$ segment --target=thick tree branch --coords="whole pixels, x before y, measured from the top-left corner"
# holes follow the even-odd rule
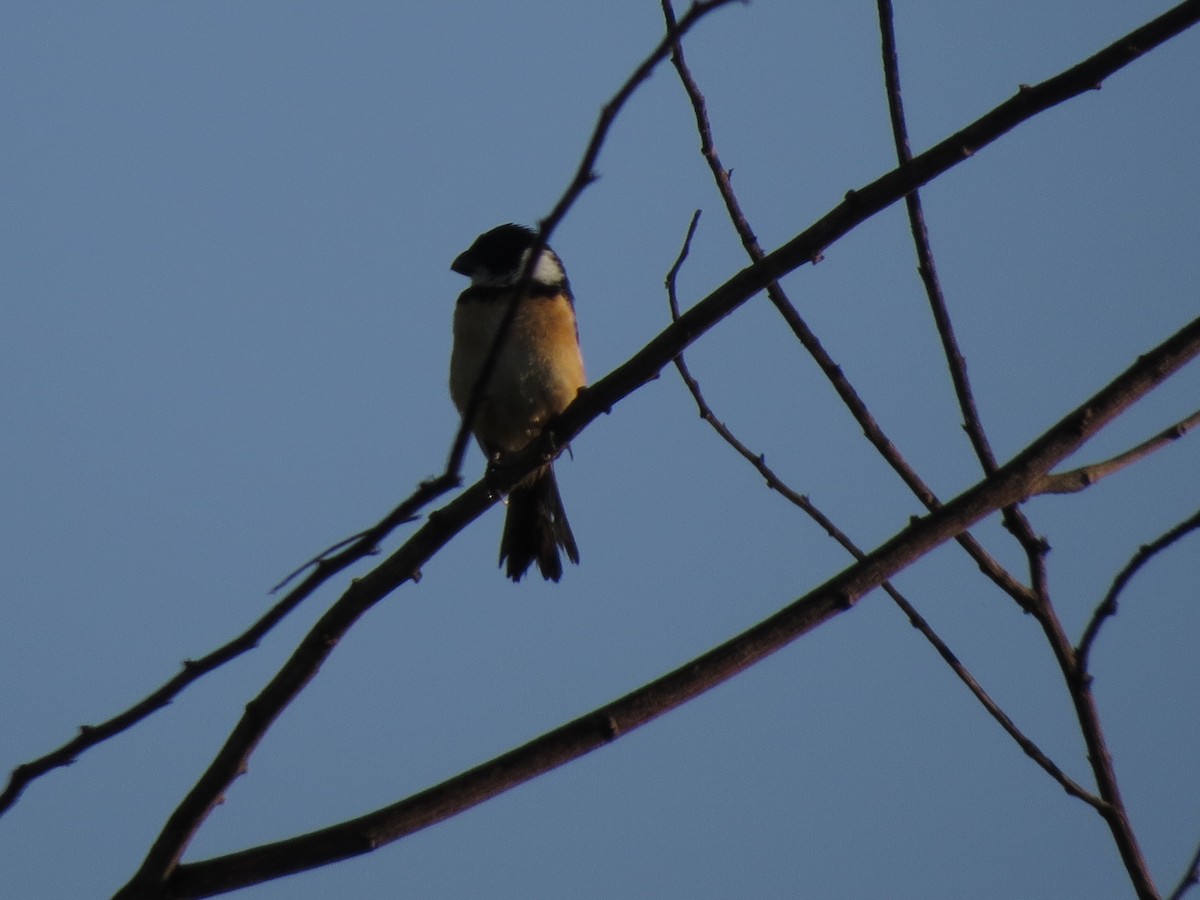
[[[440,785],[356,819],[301,836],[214,859],[179,866],[159,885],[131,885],[118,895],[124,898],[190,898],[210,896],[370,851],[450,817],[608,743],[727,680],[855,604],[866,593],[984,517],[1018,500],[1032,483],[1200,352],[1199,318],[1148,353],[985,480],[911,525],[856,563],[764,621],[662,677],[601,708]],[[353,585],[304,639],[293,658],[248,709],[213,769],[235,766],[227,775],[235,776],[256,736],[252,733],[309,679],[343,633],[367,609],[388,594],[467,522],[492,502],[482,481],[454,500],[386,561]],[[618,370],[592,388],[609,403],[620,399]]]
[[[457,532],[495,502],[493,489],[505,490],[530,473],[602,413],[654,377],[679,352],[765,286],[809,260],[861,222],[934,177],[1037,113],[1080,93],[1200,18],[1200,0],[1189,0],[1077,66],[1035,87],[1027,88],[957,134],[858,191],[808,229],[735,276],[689,310],[629,360],[581,394],[548,431],[502,471],[468,489],[436,514],[387,560],[351,586],[309,633],[283,668],[252,703],[213,762],[170,819],[135,879],[119,893],[122,898],[167,896],[179,858],[202,821],[245,766],[251,752],[279,714],[314,675],[342,635],[368,609],[409,578]],[[999,506],[1010,505],[1026,493],[1031,482],[1057,464],[1105,424],[1200,351],[1199,320],[1185,327],[986,481],[921,520],[842,575],[740,638],[713,651],[701,672],[689,666],[659,682],[654,697],[667,703],[649,707],[645,694],[630,695],[629,720],[634,727],[731,675],[841,610],[922,553],[955,536]]]

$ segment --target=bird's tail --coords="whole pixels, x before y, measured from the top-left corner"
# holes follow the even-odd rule
[[[515,582],[520,580],[535,559],[544,578],[556,582],[560,580],[563,570],[558,550],[562,548],[572,563],[579,564],[579,553],[563,507],[552,466],[548,465],[512,490],[508,497],[508,510],[500,548],[500,563],[507,561],[507,576]]]

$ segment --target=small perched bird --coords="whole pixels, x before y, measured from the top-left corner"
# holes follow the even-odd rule
[[[454,338],[450,369],[450,392],[457,409],[465,415],[480,374],[511,301],[518,307],[496,362],[484,386],[472,424],[473,433],[489,460],[500,460],[525,448],[541,431],[547,420],[564,410],[586,384],[571,289],[559,257],[548,247],[542,249],[533,267],[531,280],[518,297],[515,289],[537,238],[533,230],[507,223],[485,233],[453,261],[451,269],[472,279],[469,287],[459,296],[454,316]],[[518,582],[535,560],[543,578],[557,582],[563,573],[559,547],[575,565],[579,562],[578,550],[563,508],[552,464],[548,463],[513,488],[507,499],[508,510],[500,548],[500,563],[507,561],[507,577]]]

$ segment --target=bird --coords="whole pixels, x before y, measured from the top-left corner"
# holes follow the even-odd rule
[[[466,415],[482,369],[511,303],[516,303],[515,315],[485,384],[479,385],[480,395],[470,426],[490,465],[520,452],[541,433],[547,422],[566,408],[586,384],[572,290],[560,258],[548,245],[540,250],[527,282],[517,294],[522,271],[538,241],[537,233],[521,225],[507,223],[483,233],[453,261],[450,270],[470,278],[470,284],[458,298],[453,318],[453,338],[449,380],[451,397],[460,414]],[[507,513],[500,546],[499,565],[507,563],[506,576],[517,583],[535,561],[544,579],[558,583],[564,572],[559,549],[578,566],[579,551],[564,510],[551,460],[513,487],[507,498]]]

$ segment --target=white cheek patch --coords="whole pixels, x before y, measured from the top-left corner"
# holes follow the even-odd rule
[[[555,255],[550,251],[543,248],[532,274],[532,280],[540,284],[549,285],[559,284],[564,278],[563,270]]]

